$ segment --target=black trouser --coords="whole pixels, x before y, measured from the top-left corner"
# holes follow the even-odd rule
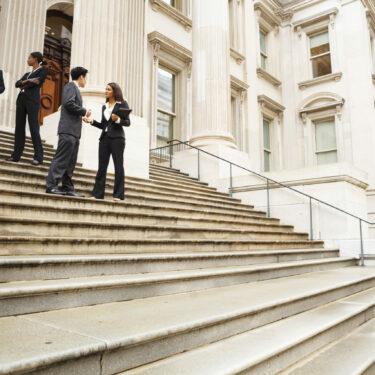
[[[25,146],[26,116],[28,119],[30,132],[34,148],[34,159],[40,162],[43,162],[43,148],[40,136],[40,127],[38,119],[40,104],[31,101],[26,98],[24,93],[20,93],[17,99],[16,106],[16,124],[15,133],[14,150],[11,157],[18,162],[21,157]]]
[[[92,193],[97,199],[104,199],[107,170],[111,154],[113,159],[115,171],[115,179],[113,197],[123,200],[124,198],[124,160],[123,156],[125,147],[125,139],[121,138],[110,138],[106,135],[99,141],[99,165],[94,187]]]
[[[62,189],[65,191],[74,191],[74,186],[72,180],[73,173],[76,165],[78,151],[79,149],[80,140],[72,135],[66,134],[59,134],[58,146],[51,164],[47,178],[47,189],[57,188],[61,179],[62,181]]]

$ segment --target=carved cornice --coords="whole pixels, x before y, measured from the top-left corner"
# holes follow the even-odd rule
[[[300,29],[305,28],[313,24],[315,24],[321,21],[327,20],[331,20],[332,22],[332,17],[336,16],[337,15],[339,11],[337,7],[335,7],[319,13],[313,15],[297,21],[293,23],[293,26],[295,30],[299,30]]]
[[[258,103],[263,107],[268,109],[273,112],[278,114],[282,113],[285,109],[285,107],[280,104],[272,99],[265,95],[258,95]]]
[[[265,70],[260,67],[258,67],[257,70],[257,76],[269,82],[273,85],[277,87],[279,87],[281,86],[282,82],[272,75]]]
[[[186,63],[190,63],[192,60],[192,52],[179,44],[160,33],[156,31],[148,34],[148,39],[149,43],[153,46],[154,50],[154,54],[159,52],[160,49],[176,57],[180,60]]]
[[[272,29],[281,25],[281,18],[276,14],[281,10],[280,8],[276,9],[272,9],[266,6],[263,2],[259,1],[258,1],[254,3],[254,9],[256,13],[257,13],[259,18],[263,19]]]
[[[341,80],[343,74],[341,72],[337,73],[334,73],[326,75],[309,80],[308,80],[298,83],[298,87],[302,90],[308,87],[314,86],[323,83],[331,81],[333,81],[337,82]]]
[[[232,75],[230,77],[231,88],[238,92],[248,91],[249,85],[245,82]]]
[[[186,16],[180,11],[174,7],[169,5],[165,1],[161,0],[149,0],[154,11],[160,11],[172,18],[184,26],[186,30],[190,31],[192,28],[192,20]]]
[[[231,57],[235,59],[238,64],[243,64],[241,63],[245,61],[245,56],[240,53],[232,48],[230,48],[230,53]]]

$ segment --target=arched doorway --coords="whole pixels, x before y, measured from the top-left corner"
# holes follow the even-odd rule
[[[42,88],[41,96],[40,123],[42,123],[44,117],[57,111],[61,103],[61,96],[64,85],[69,81],[69,77],[71,50],[73,19],[73,4],[65,2],[53,4],[47,11],[44,50],[44,55],[47,62],[48,74],[47,78]]]

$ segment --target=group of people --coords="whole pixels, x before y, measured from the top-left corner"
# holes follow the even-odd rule
[[[97,199],[104,199],[107,170],[111,155],[114,163],[115,177],[113,196],[113,200],[118,201],[124,200],[124,161],[125,139],[124,127],[130,126],[130,110],[128,104],[124,98],[120,87],[116,82],[108,83],[105,89],[105,95],[106,101],[102,108],[101,121],[94,121],[92,111],[83,107],[82,97],[79,88],[84,88],[87,81],[88,70],[83,67],[74,67],[70,73],[72,80],[64,86],[62,94],[61,113],[58,128],[58,146],[50,166],[46,182],[46,193],[55,195],[74,196],[82,196],[75,190],[72,178],[77,160],[82,128],[82,124],[88,124],[100,129],[101,133],[99,140],[99,156],[98,169],[91,197]],[[33,69],[16,82],[15,86],[20,89],[16,103],[16,123],[13,154],[6,161],[17,163],[21,158],[25,144],[25,130],[27,117],[34,149],[34,156],[32,164],[36,166],[43,164],[43,146],[41,141],[38,116],[40,105],[40,90],[47,76],[46,64],[40,52],[32,52],[28,58],[27,64]],[[5,90],[2,72],[0,70],[0,93]]]

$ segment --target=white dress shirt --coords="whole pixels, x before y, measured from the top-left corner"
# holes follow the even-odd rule
[[[109,121],[111,117],[113,109],[115,105],[114,105],[111,107],[110,108],[108,101],[105,105],[104,116],[107,121]],[[120,123],[120,117],[116,122],[116,123]],[[119,103],[120,105],[120,102],[116,102],[116,104]],[[107,132],[107,129],[104,130]]]

